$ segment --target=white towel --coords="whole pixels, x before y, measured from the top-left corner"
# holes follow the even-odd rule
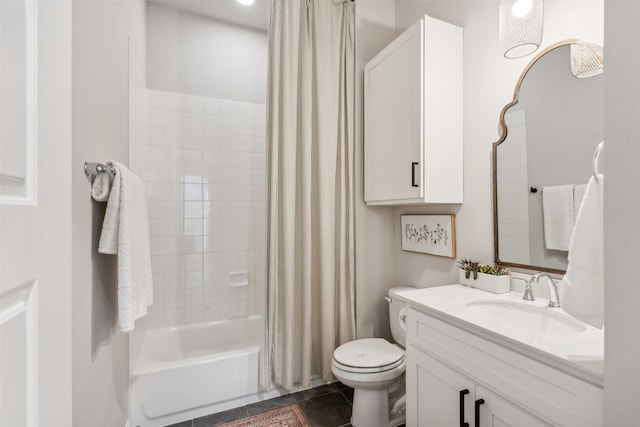
[[[598,328],[603,328],[604,300],[604,258],[603,235],[603,185],[604,177],[600,175],[597,182],[593,177],[589,180],[583,201],[577,216],[575,227],[570,243],[567,269],[561,288],[561,301],[564,311],[579,320]]]
[[[586,191],[587,184],[578,184],[580,185],[575,185],[574,190],[574,218],[577,218],[577,215]]]
[[[574,225],[574,202],[573,193],[574,185],[561,185],[557,186],[544,187],[542,195],[543,201],[543,217],[545,241],[545,247],[548,249],[568,251],[569,244]]]
[[[147,307],[153,303],[153,291],[150,250],[148,215],[146,199],[147,195],[144,181],[123,165],[112,161],[116,170],[104,220],[102,234],[100,239],[99,252],[118,255],[118,312],[120,331],[129,332],[134,329],[135,320],[147,314]]]
[[[95,201],[102,202],[108,201],[111,189],[111,176],[107,173],[99,173],[94,179],[92,185],[92,189],[91,193],[92,197]]]

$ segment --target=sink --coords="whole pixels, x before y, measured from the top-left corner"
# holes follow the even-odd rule
[[[481,317],[485,320],[499,322],[500,328],[511,328],[548,334],[570,334],[581,333],[586,330],[586,325],[572,318],[555,308],[503,300],[474,300],[465,304],[469,315]]]

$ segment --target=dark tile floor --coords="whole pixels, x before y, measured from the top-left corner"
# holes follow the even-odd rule
[[[338,382],[331,384],[325,385],[295,393],[278,397],[225,411],[172,425],[167,427],[213,427],[228,422],[245,418],[263,412],[291,404],[298,403],[312,427],[351,427],[350,421],[353,395],[354,390]]]

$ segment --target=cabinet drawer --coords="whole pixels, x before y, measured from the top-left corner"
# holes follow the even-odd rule
[[[450,366],[495,393],[552,425],[565,426],[602,426],[602,389],[585,382],[544,364],[442,321],[411,308],[408,312],[407,348],[422,351]]]

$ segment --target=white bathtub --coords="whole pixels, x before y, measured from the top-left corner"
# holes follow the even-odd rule
[[[140,349],[132,370],[131,387],[133,427],[161,426],[205,415],[271,397],[268,393],[258,394],[258,360],[262,323],[260,316],[251,317],[152,330],[145,334],[140,345]]]

